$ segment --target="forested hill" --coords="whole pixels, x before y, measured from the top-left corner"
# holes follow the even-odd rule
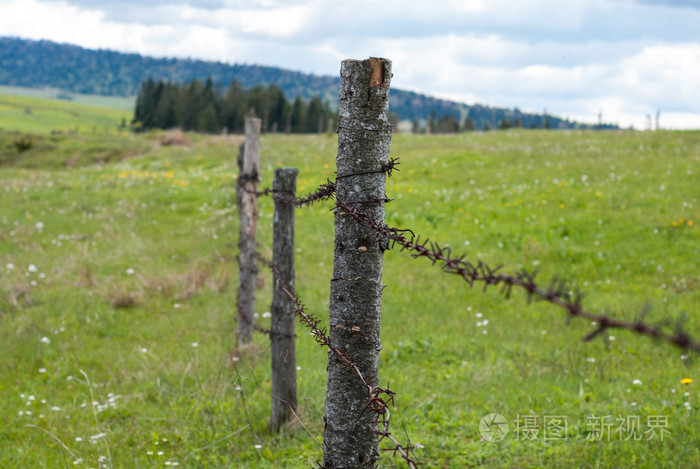
[[[245,88],[275,84],[291,100],[299,96],[307,100],[316,96],[336,107],[340,78],[314,75],[266,66],[231,64],[190,59],[154,58],[105,50],[91,50],[76,46],[45,41],[36,41],[10,37],[0,37],[0,84],[27,87],[51,87],[74,93],[114,96],[136,96],[141,84],[148,79],[169,81],[178,83],[209,79],[225,88],[234,79]],[[477,128],[496,127],[507,121],[527,127],[541,127],[544,123],[553,128],[574,128],[575,123],[552,116],[544,116],[484,106],[471,106],[392,88],[389,108],[402,120],[427,120],[432,114],[432,121],[437,123],[442,119],[444,126],[452,117],[460,123],[469,117]]]

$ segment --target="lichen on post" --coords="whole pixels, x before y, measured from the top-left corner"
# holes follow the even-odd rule
[[[387,164],[391,137],[391,125],[388,119],[388,101],[391,75],[391,62],[385,59],[372,58],[362,61],[348,60],[342,61],[338,116],[337,185],[336,195],[338,203],[356,206],[380,222],[384,221],[385,175],[381,170]],[[361,226],[341,211],[336,211],[333,275],[331,289],[329,318],[331,346],[352,358],[370,385],[377,386],[379,382],[378,369],[379,359],[382,286],[383,246],[371,230]],[[368,403],[367,389],[356,375],[343,366],[338,357],[331,353],[328,362],[328,378],[324,424],[324,467],[328,469],[341,468],[373,468],[378,460],[377,414],[363,411]]]

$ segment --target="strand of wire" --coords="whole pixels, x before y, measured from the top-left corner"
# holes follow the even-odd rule
[[[475,264],[465,259],[466,255],[454,256],[449,246],[441,246],[437,243],[426,238],[421,241],[421,236],[408,229],[400,229],[378,222],[355,206],[336,202],[336,214],[343,216],[350,216],[361,225],[371,229],[380,236],[388,240],[392,247],[398,244],[402,251],[409,251],[414,258],[425,257],[434,264],[439,263],[444,272],[459,276],[471,287],[477,282],[484,282],[484,291],[490,286],[501,286],[501,292],[509,299],[514,286],[525,290],[529,303],[534,299],[551,303],[563,308],[567,313],[567,322],[575,316],[593,321],[597,328],[584,336],[583,341],[589,341],[599,336],[608,337],[602,334],[609,329],[620,329],[668,342],[682,349],[700,353],[700,342],[695,341],[684,329],[688,314],[683,314],[674,322],[666,320],[653,325],[643,321],[650,309],[648,302],[632,322],[590,312],[582,308],[583,293],[570,287],[567,281],[555,275],[547,287],[542,287],[536,282],[537,270],[531,271],[522,269],[511,275],[498,272],[502,266],[492,268],[480,260]]]
[[[278,192],[270,188],[266,188],[261,191],[254,191],[241,187],[244,192],[254,193],[258,196],[271,196],[277,201],[288,204],[292,203],[296,206],[302,206],[311,205],[317,202],[333,199],[337,188],[336,183],[337,179],[368,174],[385,173],[388,177],[392,176],[394,170],[399,171],[398,165],[400,164],[399,158],[390,158],[388,162],[383,164],[380,169],[363,171],[339,175],[336,176],[336,181],[332,181],[328,179],[315,190],[304,197],[293,198]]]
[[[364,377],[358,365],[346,354],[332,346],[326,328],[321,326],[321,320],[312,314],[307,312],[305,306],[300,300],[294,289],[285,282],[279,269],[269,260],[260,254],[255,253],[259,260],[266,265],[276,274],[277,282],[276,287],[286,295],[293,304],[296,315],[302,324],[308,328],[315,341],[321,346],[326,348],[342,362],[342,367],[350,371],[360,380],[367,391],[368,401],[356,421],[360,419],[365,411],[369,410],[377,414],[377,420],[371,422],[382,426],[375,432],[379,437],[380,442],[386,438],[394,444],[392,448],[383,448],[384,451],[392,451],[394,456],[398,455],[407,463],[409,467],[414,469],[422,463],[415,460],[411,454],[415,447],[410,444],[404,445],[400,444],[392,434],[390,430],[390,415],[389,404],[393,404],[395,392],[389,389],[371,385]]]

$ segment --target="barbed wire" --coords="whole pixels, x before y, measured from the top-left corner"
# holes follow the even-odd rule
[[[294,203],[295,206],[302,206],[311,205],[316,202],[333,199],[337,188],[336,183],[337,179],[353,176],[381,173],[386,173],[388,177],[392,176],[394,170],[399,171],[398,165],[400,164],[399,158],[390,158],[387,163],[383,163],[381,169],[363,171],[335,176],[336,181],[332,181],[329,178],[314,191],[304,197],[292,198],[270,188],[266,188],[261,191],[251,191],[241,186],[241,190],[250,193],[254,193],[258,196],[270,196],[280,202],[289,204]]]
[[[412,453],[415,448],[410,443],[404,446],[393,436],[390,430],[390,415],[389,405],[394,403],[395,392],[388,388],[372,386],[365,378],[357,364],[349,356],[333,346],[327,333],[327,328],[321,325],[321,320],[312,314],[307,312],[305,306],[300,300],[295,290],[283,280],[283,276],[279,268],[268,259],[257,252],[255,254],[258,259],[275,273],[277,279],[276,287],[285,294],[292,303],[296,314],[302,324],[308,328],[315,341],[321,346],[326,348],[342,362],[342,367],[350,371],[361,381],[367,392],[368,401],[356,421],[358,421],[367,410],[374,412],[378,419],[372,422],[381,426],[375,432],[379,437],[379,443],[386,438],[392,442],[393,447],[381,449],[385,451],[392,451],[394,456],[398,455],[413,469],[422,464],[416,460]]]
[[[261,196],[265,196],[270,195],[276,200],[285,204],[293,204],[296,206],[300,206],[311,205],[316,202],[327,200],[334,198],[336,189],[336,183],[327,178],[326,183],[322,183],[316,190],[304,197],[298,198],[282,195],[282,193],[269,188],[256,192],[256,195]]]
[[[529,271],[523,268],[513,274],[498,273],[502,266],[492,268],[480,260],[475,264],[465,259],[467,255],[453,256],[450,246],[442,246],[427,238],[423,240],[410,229],[398,229],[377,221],[355,206],[336,202],[336,214],[343,216],[350,216],[361,225],[371,229],[378,235],[388,240],[392,247],[397,244],[401,246],[401,251],[409,251],[414,258],[425,257],[434,264],[440,263],[443,272],[460,276],[471,288],[478,282],[484,282],[484,291],[490,286],[501,286],[501,293],[509,299],[514,286],[526,290],[528,303],[535,299],[557,305],[567,312],[567,321],[574,317],[579,317],[594,321],[595,329],[582,338],[585,342],[590,341],[610,329],[628,330],[634,333],[665,341],[685,350],[691,350],[700,354],[700,343],[695,340],[684,330],[687,314],[683,314],[674,322],[666,320],[654,325],[646,323],[644,319],[650,308],[649,303],[637,314],[634,321],[627,321],[610,317],[604,314],[596,314],[583,309],[582,304],[584,294],[576,288],[572,289],[566,280],[557,276],[553,277],[547,287],[540,286],[536,280],[538,270]]]

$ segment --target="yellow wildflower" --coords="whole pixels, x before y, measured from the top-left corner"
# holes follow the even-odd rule
[[[681,380],[681,382],[683,385],[687,385],[692,383],[693,381],[693,379],[689,378],[685,378]]]

